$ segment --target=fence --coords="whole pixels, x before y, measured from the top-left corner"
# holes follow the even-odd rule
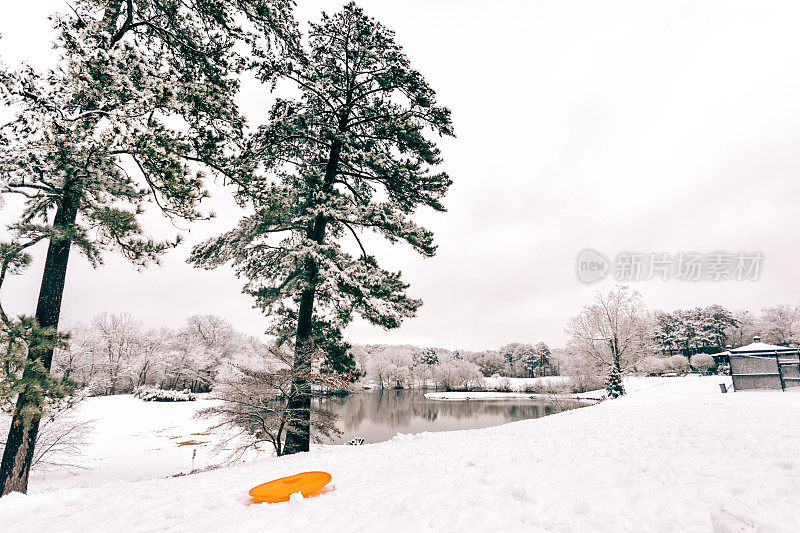
[[[782,352],[766,353],[762,352],[746,353],[730,353],[730,367],[734,390],[763,389],[784,390],[789,387],[800,386],[800,350],[787,350]]]

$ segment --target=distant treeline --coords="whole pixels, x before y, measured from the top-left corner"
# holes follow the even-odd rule
[[[129,393],[141,387],[206,392],[212,389],[222,366],[226,363],[260,367],[269,348],[266,343],[237,331],[223,318],[211,315],[195,315],[188,318],[183,326],[177,328],[149,327],[131,315],[102,313],[87,322],[74,322],[67,328],[70,334],[69,348],[57,350],[54,357],[53,370],[56,375],[69,378],[87,387],[97,396]],[[428,386],[449,390],[480,387],[484,376],[499,375],[517,377],[531,377],[557,374],[558,365],[547,344],[510,343],[496,350],[464,351],[405,345],[357,345],[350,348],[360,376],[385,388]],[[321,368],[318,360],[314,368]]]
[[[797,306],[786,304],[777,306],[764,308],[760,313],[741,311],[734,312],[720,305],[714,305],[689,309],[680,309],[670,313],[659,311],[653,313],[651,335],[655,350],[667,354],[679,354],[689,357],[696,353],[714,353],[725,350],[729,346],[734,348],[751,343],[754,336],[759,335],[764,342],[786,346],[800,342],[800,311]]]
[[[75,322],[68,328],[70,333],[69,349],[55,351],[53,371],[56,375],[68,377],[87,387],[96,395],[107,395],[128,393],[139,387],[149,386],[157,388],[179,390],[188,389],[194,392],[210,391],[220,365],[229,358],[265,353],[265,347],[259,340],[237,331],[223,318],[211,315],[195,315],[188,318],[182,328],[149,328],[129,314],[112,314],[102,313],[87,323]]]
[[[365,373],[366,378],[383,387],[430,386],[464,389],[479,381],[484,376],[500,375],[514,377],[534,377],[558,374],[558,365],[548,345],[541,342],[537,344],[511,343],[496,350],[468,351],[429,347],[425,348],[409,345],[377,345],[355,346],[353,352],[357,365]]]

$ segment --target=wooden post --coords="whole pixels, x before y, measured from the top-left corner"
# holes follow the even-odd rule
[[[778,370],[778,373],[782,389],[782,391],[785,391],[785,381],[784,381],[778,352],[776,349],[775,354],[776,362]]]

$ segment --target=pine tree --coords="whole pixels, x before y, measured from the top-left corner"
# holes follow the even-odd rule
[[[536,359],[536,366],[542,374],[542,375],[546,374],[546,370],[550,365],[551,351],[545,342],[540,342],[535,345]]]
[[[625,394],[624,387],[620,370],[615,366],[612,365],[606,376],[606,389],[608,397],[613,399]]]
[[[226,175],[236,172],[229,159],[241,135],[243,123],[234,100],[239,85],[234,74],[247,65],[237,50],[248,47],[260,56],[268,56],[276,40],[294,37],[290,0],[193,0],[161,2],[146,0],[75,0],[71,13],[54,17],[60,59],[56,67],[41,73],[28,66],[17,72],[0,69],[0,104],[18,111],[15,118],[0,129],[0,186],[3,193],[24,195],[27,204],[20,220],[10,227],[16,247],[47,239],[49,244],[35,316],[37,327],[51,335],[58,325],[69,254],[74,245],[96,267],[101,264],[104,250],[117,250],[139,268],[157,261],[159,255],[179,241],[161,241],[144,235],[139,219],[147,202],[152,201],[169,217],[191,221],[202,216],[197,205],[205,195],[198,165]],[[25,492],[42,407],[31,387],[20,389],[0,469],[0,496],[13,491]],[[32,346],[28,353],[44,371],[50,371],[53,349]],[[24,372],[31,373],[36,365],[27,365]]]
[[[210,269],[230,261],[247,281],[245,289],[273,321],[272,331],[280,338],[294,338],[296,375],[311,364],[301,356],[309,352],[320,330],[341,330],[356,314],[387,329],[398,327],[404,318],[413,316],[422,302],[408,297],[401,273],[383,270],[361,240],[364,231],[372,231],[392,242],[403,241],[425,256],[435,255],[432,233],[413,222],[410,217],[419,206],[445,211],[440,201],[451,183],[447,174],[431,170],[442,161],[439,150],[426,134],[453,135],[449,110],[436,104],[435,95],[420,73],[413,69],[389,30],[366,15],[352,2],[331,17],[323,13],[320,23],[311,24],[305,59],[266,66],[268,73],[276,66],[300,91],[298,99],[278,99],[270,112],[268,124],[258,130],[249,143],[249,156],[240,164],[255,171],[239,183],[239,201],[250,204],[255,212],[241,221],[237,228],[192,250],[192,262]],[[298,413],[287,433],[285,453],[307,451],[309,446],[309,394],[301,393],[309,386],[299,380],[294,384],[301,392],[291,407]],[[344,238],[352,238],[359,253],[352,255],[344,247]]]
[[[434,365],[439,363],[439,359],[435,349],[433,348],[427,348],[422,351],[419,355],[418,360],[420,364],[430,365]]]
[[[520,358],[522,362],[522,366],[529,377],[536,377],[537,374],[543,374],[545,369],[549,364],[551,352],[548,346],[542,342],[538,342],[535,346],[529,345],[523,345],[520,350]]]
[[[333,374],[350,382],[356,381],[361,375],[357,368],[356,362],[351,350],[351,345],[343,340],[342,334],[339,329],[327,327],[323,324],[317,324],[314,330],[318,332],[314,337],[318,348],[325,356],[320,372],[326,374]]]
[[[522,369],[527,376],[528,377],[535,377],[538,366],[539,356],[534,346],[529,344],[520,345],[518,352],[518,356]]]

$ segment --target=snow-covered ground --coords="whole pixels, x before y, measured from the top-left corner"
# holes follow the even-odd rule
[[[399,436],[388,442],[358,447],[328,446],[309,453],[243,464],[194,475],[132,482],[119,481],[93,487],[65,489],[23,496],[16,493],[0,499],[0,523],[4,530],[110,531],[306,531],[402,531],[551,530],[562,531],[800,531],[796,500],[800,485],[800,416],[800,392],[761,391],[721,394],[717,385],[724,378],[691,376],[686,378],[629,380],[630,396],[551,416],[486,429]],[[278,504],[249,505],[247,489],[268,480],[311,469],[331,472],[335,490],[318,497]]]
[[[29,492],[35,493],[73,487],[91,487],[114,481],[137,481],[190,472],[193,468],[200,469],[225,461],[232,451],[217,448],[222,439],[220,435],[208,431],[211,422],[193,417],[198,410],[212,405],[212,400],[201,400],[190,402],[146,402],[126,395],[89,398],[80,403],[69,419],[79,422],[89,422],[90,428],[84,438],[80,455],[67,457],[60,456],[53,458],[58,462],[71,464],[72,468],[34,469],[29,485]]]

